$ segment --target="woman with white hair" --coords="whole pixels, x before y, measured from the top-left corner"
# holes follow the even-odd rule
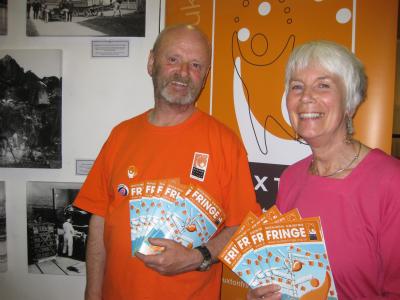
[[[277,205],[283,213],[297,207],[303,218],[320,216],[331,268],[337,292],[338,299],[400,299],[400,175],[400,161],[377,149],[372,149],[353,138],[352,119],[359,105],[365,97],[367,81],[363,66],[355,55],[342,46],[328,41],[313,41],[297,47],[291,55],[287,64],[285,81],[286,103],[292,127],[298,136],[310,146],[312,154],[304,159],[287,168],[281,176],[277,200]],[[248,300],[263,299],[281,299],[280,285],[272,284],[250,290],[247,296]]]

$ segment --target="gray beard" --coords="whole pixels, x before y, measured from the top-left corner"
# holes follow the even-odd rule
[[[194,103],[197,97],[197,95],[193,95],[192,90],[189,90],[188,94],[186,96],[180,97],[175,96],[168,93],[167,88],[163,88],[160,93],[161,97],[167,102],[171,104],[185,105]]]

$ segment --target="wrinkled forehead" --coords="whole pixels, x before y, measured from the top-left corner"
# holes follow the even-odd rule
[[[195,51],[205,58],[207,60],[209,60],[211,55],[211,50],[209,42],[207,38],[203,33],[198,30],[185,28],[174,28],[162,33],[161,34],[153,49],[156,55],[165,51],[170,51],[176,49],[180,47],[184,47],[192,50],[190,51]]]

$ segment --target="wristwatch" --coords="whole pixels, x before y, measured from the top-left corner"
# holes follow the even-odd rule
[[[201,272],[209,270],[211,266],[212,261],[212,257],[210,252],[206,246],[202,245],[200,246],[193,248],[197,250],[202,254],[203,258],[203,260],[199,267],[198,266],[197,271],[201,271]]]

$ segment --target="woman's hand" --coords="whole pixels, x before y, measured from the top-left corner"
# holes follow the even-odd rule
[[[247,300],[256,300],[260,299],[271,300],[277,300],[281,299],[281,294],[280,292],[281,288],[279,285],[273,284],[269,284],[271,285],[262,286],[254,289],[250,289],[247,295]]]

